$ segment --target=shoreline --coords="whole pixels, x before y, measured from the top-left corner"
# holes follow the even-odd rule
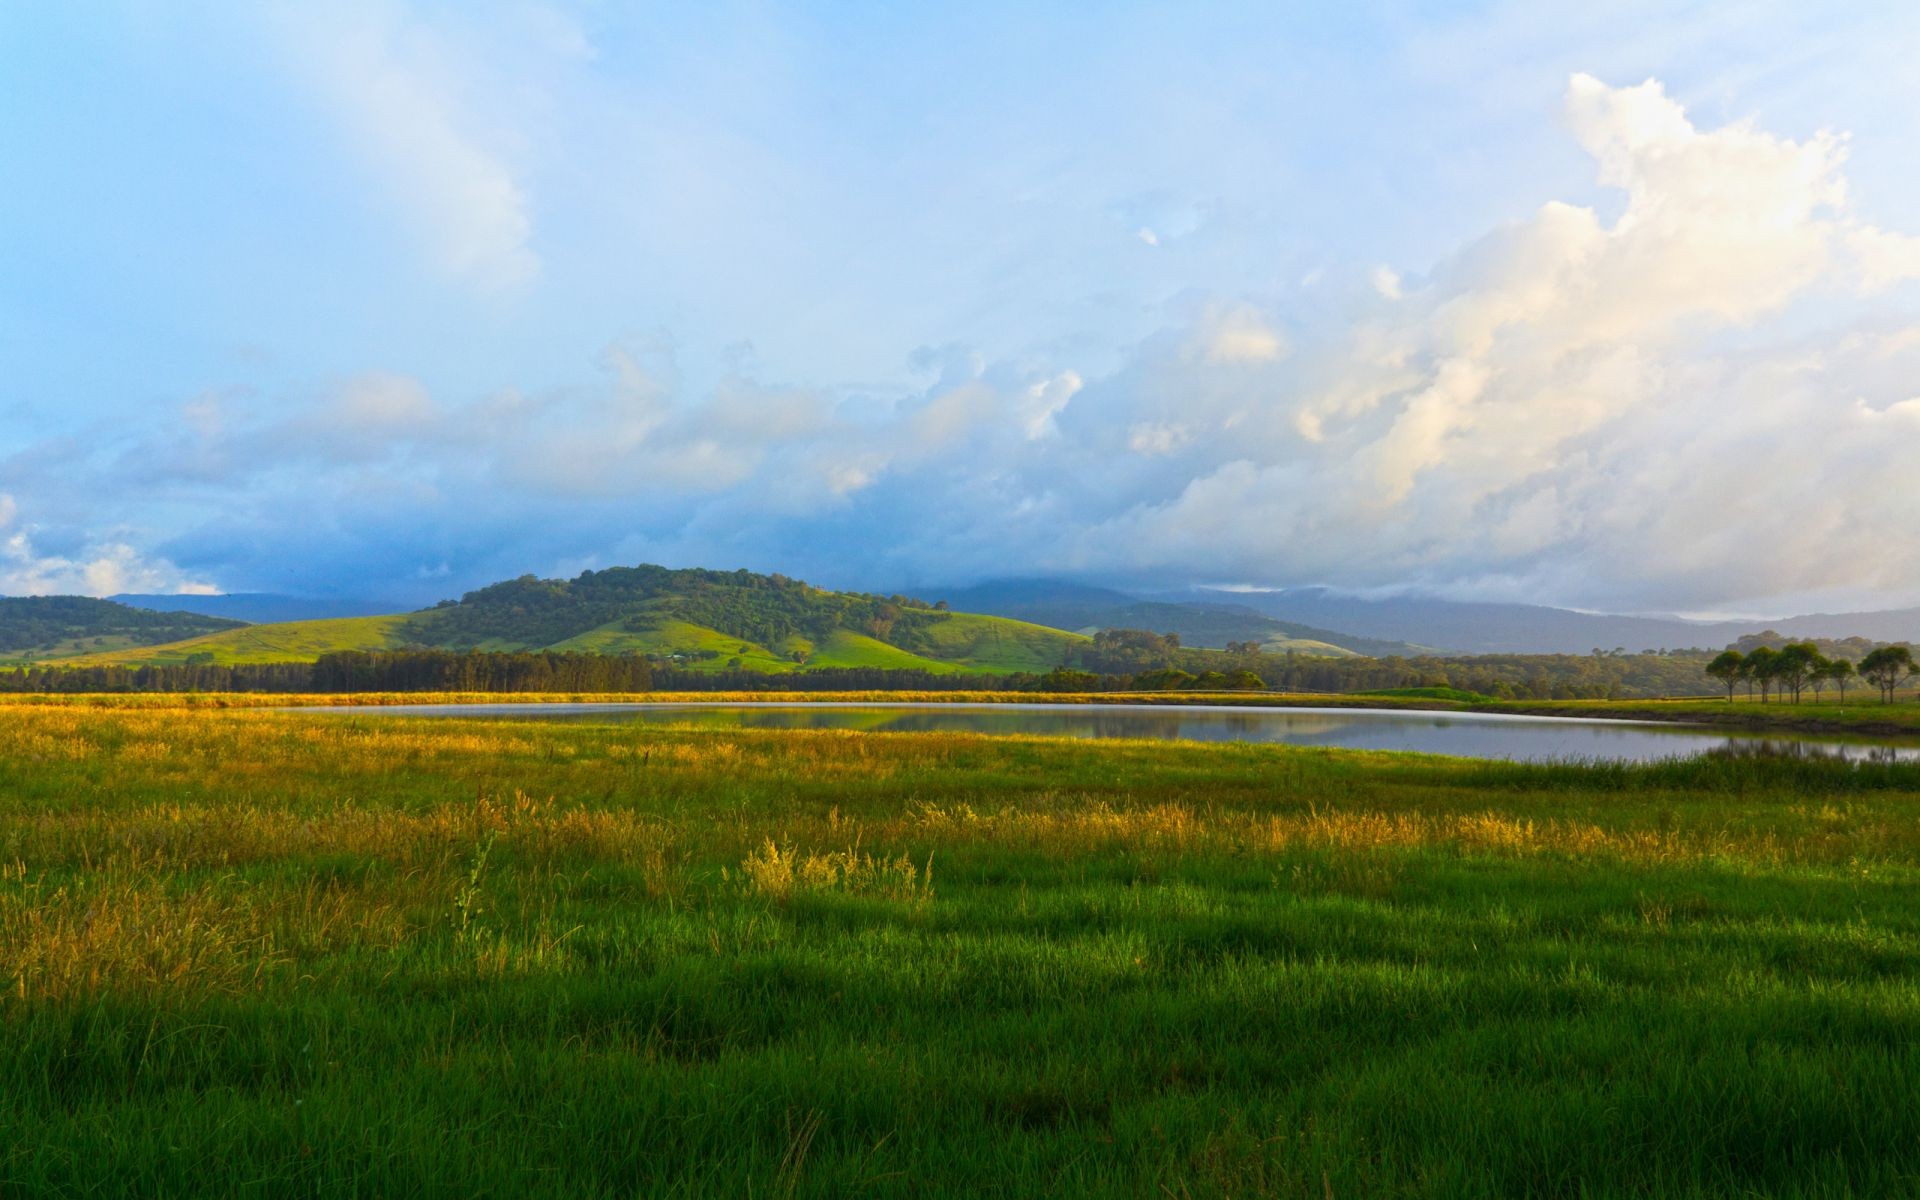
[[[1801,705],[1700,699],[1650,700],[1467,701],[1420,697],[1372,696],[1346,693],[1191,692],[1012,693],[1000,691],[782,691],[714,692],[567,693],[447,692],[323,693],[24,693],[0,695],[0,708],[49,706],[124,709],[172,708],[212,710],[513,704],[658,703],[728,704],[733,703],[997,704],[1118,705],[1363,709],[1643,721],[1743,732],[1762,731],[1920,739],[1920,704],[1818,701]]]

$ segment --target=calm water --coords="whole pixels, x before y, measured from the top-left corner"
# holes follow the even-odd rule
[[[1752,735],[1654,723],[1397,710],[1140,705],[775,702],[771,703],[501,704],[325,708],[316,711],[386,716],[594,722],[715,729],[839,729],[872,732],[953,732],[1166,740],[1263,742],[1388,751],[1405,751],[1518,761],[1590,760],[1642,761],[1716,753],[1769,753],[1840,756],[1855,759],[1920,761],[1920,748],[1789,735]]]

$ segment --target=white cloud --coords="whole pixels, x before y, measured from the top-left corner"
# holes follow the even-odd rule
[[[921,390],[785,388],[737,374],[697,393],[684,384],[665,343],[613,347],[598,386],[440,398],[400,375],[362,375],[295,417],[206,401],[144,440],[0,461],[10,486],[109,490],[130,478],[167,499],[217,497],[300,540],[315,510],[408,522],[406,569],[533,547],[507,570],[647,554],[692,562],[830,566],[860,583],[1055,569],[1365,587],[1424,583],[1595,607],[1710,609],[1834,588],[1920,596],[1920,506],[1905,502],[1920,436],[1920,319],[1900,308],[1898,284],[1920,272],[1913,235],[1869,226],[1848,211],[1843,138],[1782,139],[1745,122],[1703,130],[1655,82],[1615,89],[1579,75],[1567,87],[1567,125],[1615,196],[1603,207],[1551,201],[1417,273],[1418,287],[1353,266],[1277,296],[1179,298],[1187,317],[1139,343],[1117,371],[1087,376],[1046,359],[990,364],[964,345],[917,352],[911,363],[930,380]],[[110,545],[62,560],[15,550],[6,580],[117,562]],[[358,565],[364,534],[342,529],[340,559]]]
[[[1187,443],[1191,437],[1191,431],[1182,426],[1162,423],[1143,422],[1132,425],[1128,433],[1128,448],[1137,454],[1152,455],[1166,455],[1172,453]]]
[[[1274,362],[1284,357],[1289,349],[1285,339],[1260,312],[1243,305],[1207,313],[1200,321],[1201,328],[1193,344],[1196,351],[1210,362],[1218,364],[1257,364]]]
[[[1914,279],[1920,279],[1920,238],[1893,233],[1869,227],[1859,227],[1848,232],[1848,249],[1855,257],[1863,286],[1872,291],[1877,291]]]
[[[1859,224],[1847,213],[1843,139],[1824,133],[1796,142],[1741,124],[1699,130],[1655,82],[1617,89],[1576,75],[1567,92],[1568,122],[1605,184],[1625,191],[1625,208],[1610,224],[1589,208],[1557,203],[1491,234],[1436,269],[1418,295],[1405,294],[1390,271],[1375,272],[1374,290],[1402,303],[1334,328],[1272,372],[1237,426],[1203,424],[1184,458],[1194,469],[1076,535],[1062,560],[1111,569],[1157,566],[1288,581],[1322,579],[1359,585],[1496,576],[1572,599],[1731,600],[1832,586],[1920,587],[1920,508],[1899,503],[1896,482],[1920,444],[1894,397],[1861,408],[1861,392],[1883,393],[1920,366],[1912,331],[1853,325],[1868,294],[1920,272],[1915,239]],[[1169,372],[1151,354],[1091,398],[1134,415],[1130,448],[1165,452],[1156,433],[1178,417],[1227,409],[1205,361]],[[1823,315],[1830,334],[1806,334]]]
[[[532,246],[532,205],[513,151],[515,138],[508,120],[480,103],[488,83],[471,47],[412,14],[377,3],[331,5],[302,17],[291,10],[278,10],[278,37],[343,126],[356,149],[383,176],[440,269],[484,292],[500,292],[522,285],[539,273],[540,261]],[[583,54],[576,42],[554,36],[549,24],[539,25],[529,43],[552,54]]]
[[[1083,387],[1083,381],[1077,373],[1068,370],[1052,377],[1036,381],[1026,386],[1019,395],[1016,406],[1018,410],[1017,417],[1029,440],[1037,440],[1057,433],[1054,418]]]
[[[19,508],[13,496],[0,493],[0,595],[40,595],[73,594],[104,596],[128,592],[187,594],[211,594],[216,590],[211,584],[189,578],[164,559],[148,559],[124,542],[110,541],[92,543],[76,557],[37,554],[28,530],[17,525]]]

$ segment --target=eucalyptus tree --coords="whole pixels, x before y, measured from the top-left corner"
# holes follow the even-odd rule
[[[1776,668],[1779,652],[1765,645],[1756,648],[1746,656],[1745,667],[1751,696],[1753,685],[1758,684],[1762,703],[1766,703],[1771,695],[1776,676]]]
[[[1906,676],[1917,670],[1911,649],[1905,645],[1892,645],[1877,648],[1866,655],[1859,664],[1858,673],[1876,686],[1880,691],[1884,702],[1891,702],[1894,690]]]
[[[1826,672],[1827,678],[1837,687],[1842,703],[1845,701],[1847,688],[1856,672],[1854,665],[1849,659],[1838,658],[1830,661]]]
[[[1773,659],[1773,675],[1784,694],[1790,693],[1794,703],[1800,703],[1802,693],[1808,682],[1826,667],[1827,661],[1813,642],[1798,642],[1783,646]]]
[[[1728,703],[1733,702],[1735,687],[1743,677],[1746,658],[1739,651],[1731,648],[1724,651],[1716,657],[1704,668],[1708,675],[1718,680],[1725,686]]]

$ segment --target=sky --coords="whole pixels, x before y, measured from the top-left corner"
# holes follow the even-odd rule
[[[501,578],[644,562],[786,572],[828,586],[892,590],[1041,574],[1161,591],[1192,584],[1420,591],[1616,611],[1771,614],[1920,603],[1920,87],[1920,7],[1798,4],[426,4],[116,3],[0,6],[0,594],[259,591],[428,603]]]

